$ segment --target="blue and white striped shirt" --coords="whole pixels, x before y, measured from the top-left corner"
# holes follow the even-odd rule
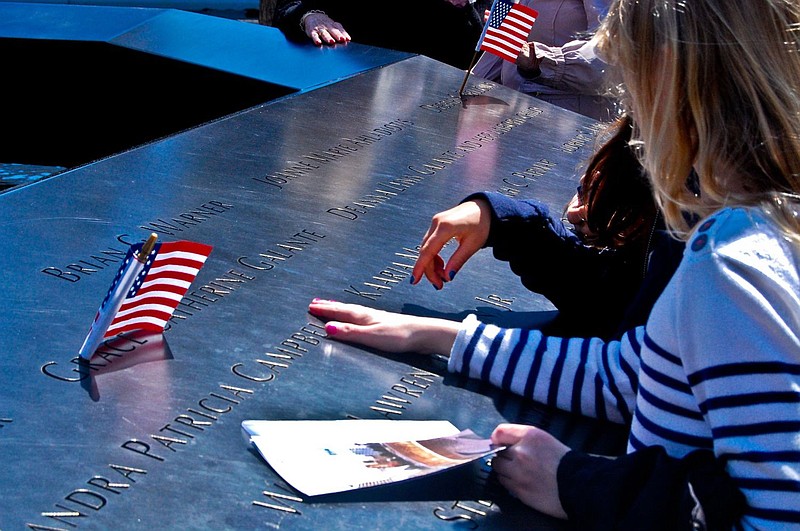
[[[629,452],[645,446],[659,445],[678,458],[697,448],[712,448],[745,495],[749,506],[741,524],[746,528],[800,528],[800,278],[800,251],[759,208],[723,209],[698,225],[675,275],[656,304],[645,327],[636,328],[617,341],[606,342],[596,339],[545,337],[537,330],[503,329],[478,322],[474,315],[465,319],[451,353],[449,369],[558,408],[620,423],[630,423]]]

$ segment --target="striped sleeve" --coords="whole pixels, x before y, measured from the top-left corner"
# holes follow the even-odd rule
[[[644,332],[643,326],[631,330],[618,341],[607,342],[597,338],[564,338],[545,336],[539,330],[502,328],[480,322],[474,315],[469,315],[463,322],[451,352],[448,367],[449,371],[487,382],[507,391],[559,409],[621,424],[630,424],[637,390],[640,345]]]

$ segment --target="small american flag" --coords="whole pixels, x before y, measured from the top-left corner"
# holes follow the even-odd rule
[[[212,250],[212,246],[188,241],[156,243],[146,258],[138,256],[144,244],[132,245],[96,315],[80,353],[84,357],[89,358],[102,341],[123,332],[132,330],[163,331],[169,319]]]
[[[515,3],[510,0],[494,0],[490,13],[475,51],[485,51],[491,53],[511,62],[515,62],[521,50],[523,44],[527,43],[530,31],[538,15],[537,11],[529,7]]]
[[[172,314],[187,291],[211,252],[211,246],[187,241],[157,243],[147,260],[116,315],[103,336],[103,340],[129,330],[150,330],[157,332],[163,330]],[[132,247],[120,271],[133,259]]]

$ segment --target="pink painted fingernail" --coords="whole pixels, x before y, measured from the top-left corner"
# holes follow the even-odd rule
[[[338,328],[333,324],[326,324],[325,329],[326,334],[330,336],[334,335],[338,332]]]

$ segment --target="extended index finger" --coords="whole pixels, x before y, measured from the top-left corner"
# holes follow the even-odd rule
[[[421,279],[423,274],[436,286],[440,287],[437,281],[443,282],[443,269],[444,263],[439,254],[445,245],[449,240],[449,236],[442,235],[437,229],[437,226],[434,221],[431,226],[425,234],[420,249],[419,255],[412,270],[413,282],[415,285]]]

